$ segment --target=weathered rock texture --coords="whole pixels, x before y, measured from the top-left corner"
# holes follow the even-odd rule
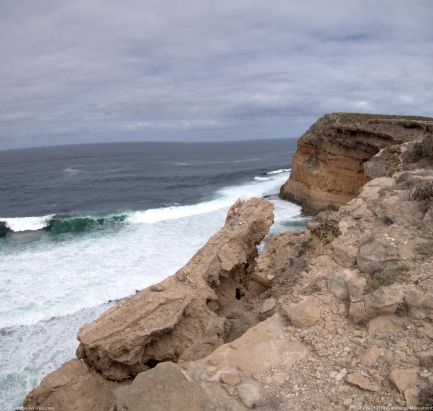
[[[404,142],[394,149],[402,154],[391,163],[386,163],[391,157],[380,154],[373,159],[376,177],[363,186],[359,195],[335,211],[323,211],[312,219],[304,232],[286,232],[268,237],[263,251],[255,262],[256,245],[267,231],[272,220],[272,207],[264,199],[235,204],[230,211],[225,226],[174,276],[130,298],[81,330],[79,354],[86,362],[77,360],[67,363],[44,379],[40,386],[30,393],[25,404],[31,407],[52,406],[62,410],[87,409],[140,411],[166,409],[219,410],[247,410],[270,411],[367,408],[432,406],[433,380],[433,175],[430,130],[425,128],[426,135],[414,144]],[[410,133],[419,133],[419,118],[414,125],[394,126]],[[382,173],[392,166],[398,171]],[[389,117],[379,117],[381,123]],[[391,123],[400,119],[391,117]]]
[[[78,356],[98,370],[107,378],[114,380],[122,380],[135,375],[162,361],[176,361],[180,358],[190,360],[204,356],[226,341],[237,337],[256,321],[244,312],[242,299],[249,273],[257,253],[256,247],[266,234],[273,221],[273,207],[270,202],[260,199],[253,199],[246,202],[239,201],[230,209],[224,227],[207,242],[186,265],[175,274],[159,284],[145,289],[109,310],[95,321],[82,327],[78,336],[79,341]]]
[[[433,119],[420,117],[392,116],[361,114],[334,113],[325,115],[316,122],[299,140],[297,150],[292,160],[292,168],[289,180],[281,187],[280,196],[284,199],[301,204],[305,212],[314,213],[327,208],[336,208],[354,198],[370,176],[390,175],[397,170],[401,151],[400,144],[407,142],[417,142],[433,132]],[[388,147],[387,152],[382,152],[380,160],[369,165],[365,174],[363,165],[379,152]],[[417,155],[421,157],[426,150],[425,146],[416,146]],[[427,149],[431,149],[431,145],[427,145]]]

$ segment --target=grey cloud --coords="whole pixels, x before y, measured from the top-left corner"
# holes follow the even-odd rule
[[[149,139],[182,139],[284,137],[297,135],[316,117],[328,111],[355,111],[430,115],[433,104],[433,26],[433,7],[430,0],[386,0],[322,1],[238,0],[211,2],[199,0],[169,1],[133,1],[95,0],[59,1],[3,0],[0,4],[0,53],[3,63],[0,67],[0,148],[25,145],[70,143],[90,141]]]

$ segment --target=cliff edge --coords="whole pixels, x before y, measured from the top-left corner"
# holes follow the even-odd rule
[[[302,205],[304,213],[314,214],[322,210],[331,208],[336,209],[358,195],[360,188],[371,178],[364,168],[365,163],[382,150],[391,147],[395,148],[387,151],[386,156],[395,160],[402,144],[421,140],[427,135],[433,131],[433,119],[424,117],[379,115],[346,113],[330,113],[317,120],[309,130],[302,135],[298,143],[297,150],[293,158],[290,178],[281,188],[279,197]],[[391,174],[398,170],[390,168],[388,163],[387,172]]]
[[[346,138],[328,136],[326,152],[358,153],[358,158],[352,157],[353,165],[362,158],[364,184],[347,204],[318,213],[303,231],[286,231],[267,237],[260,256],[256,248],[272,224],[272,204],[263,199],[236,202],[229,211],[224,227],[175,275],[123,301],[80,330],[78,356],[44,378],[40,385],[28,394],[24,404],[28,408],[51,407],[61,410],[138,411],[184,411],[242,411],[253,409],[260,411],[378,409],[433,409],[433,133],[430,119],[377,116],[368,116],[376,118],[375,131],[361,139],[359,124],[353,124],[357,138],[349,144]],[[379,143],[388,133],[377,130],[388,120],[391,124],[394,144],[382,147]],[[330,121],[335,132],[335,116],[349,119],[349,114],[324,117],[320,122]],[[346,178],[344,168],[335,168],[342,180]],[[337,192],[333,208],[341,199],[341,193]],[[369,154],[362,155],[363,144]],[[344,150],[342,141],[351,146]]]

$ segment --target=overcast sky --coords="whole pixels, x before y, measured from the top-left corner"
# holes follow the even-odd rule
[[[105,141],[160,140],[220,140],[287,137],[298,136],[319,116],[327,112],[343,111],[433,115],[433,0],[302,0],[182,0],[176,1],[152,0],[0,0],[0,148]]]

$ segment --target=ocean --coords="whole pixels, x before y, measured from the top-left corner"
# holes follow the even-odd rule
[[[275,205],[275,223],[271,231],[302,228],[306,222],[298,206],[278,199],[279,187],[289,178],[290,160],[296,148],[296,139],[277,140],[212,143],[135,143],[83,145],[0,151],[0,410],[19,406],[28,391],[35,387],[45,375],[73,357],[77,345],[76,334],[81,325],[94,319],[114,301],[128,296],[172,274],[189,260],[199,247],[223,225],[227,210],[237,199],[267,196]]]

